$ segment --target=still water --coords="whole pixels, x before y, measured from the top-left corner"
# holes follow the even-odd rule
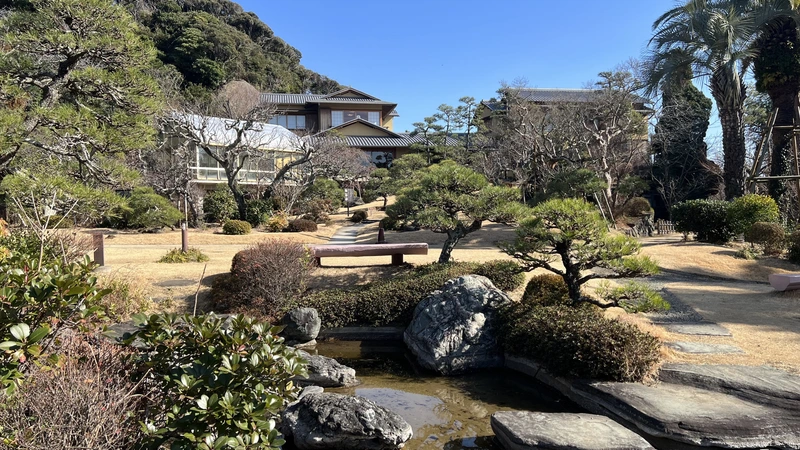
[[[554,412],[581,412],[579,408],[555,391],[524,376],[506,370],[493,370],[457,377],[439,377],[421,369],[413,363],[413,358],[401,343],[385,343],[350,341],[319,342],[316,352],[322,355],[335,358],[340,362],[353,368],[362,384],[353,388],[325,389],[329,392],[359,395],[393,411],[403,417],[414,429],[414,437],[406,445],[405,449],[483,449],[500,450],[494,441],[490,423],[491,413],[503,410],[520,410]]]

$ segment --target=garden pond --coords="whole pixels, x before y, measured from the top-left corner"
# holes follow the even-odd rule
[[[520,374],[505,370],[490,370],[457,377],[442,377],[419,368],[401,342],[344,341],[325,341],[317,344],[316,353],[337,359],[341,363],[354,368],[361,385],[350,388],[326,389],[326,392],[341,393],[365,397],[403,417],[413,427],[414,437],[405,444],[407,449],[501,449],[494,441],[489,419],[492,413],[503,410],[520,410],[554,412],[581,412],[580,408],[554,390]]]

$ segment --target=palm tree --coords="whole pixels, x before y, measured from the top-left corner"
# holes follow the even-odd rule
[[[662,83],[678,72],[685,73],[687,65],[691,67],[695,75],[707,78],[711,93],[716,103],[722,128],[723,139],[725,195],[728,200],[744,194],[744,174],[746,150],[744,132],[743,110],[746,93],[744,78],[749,62],[754,55],[752,44],[758,24],[748,1],[698,0],[689,0],[684,5],[671,9],[656,20],[653,26],[654,35],[650,42],[652,51],[647,60],[647,84],[654,93]]]
[[[752,13],[761,16],[761,21],[765,23],[760,29],[758,37],[754,42],[754,49],[757,53],[753,62],[757,90],[769,95],[773,106],[778,112],[772,134],[772,146],[770,175],[777,176],[789,174],[789,155],[793,133],[791,127],[794,122],[796,101],[800,90],[800,34],[797,8],[800,4],[798,0],[770,0],[759,3]],[[770,180],[768,187],[769,194],[779,203],[786,192],[786,182],[781,180]]]

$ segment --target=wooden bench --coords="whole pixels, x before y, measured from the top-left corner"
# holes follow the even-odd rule
[[[772,286],[775,290],[780,291],[793,290],[800,289],[800,274],[790,274],[773,274],[769,275],[769,281]]]
[[[321,258],[340,257],[373,256],[384,256],[391,255],[391,265],[399,265],[403,264],[403,255],[428,255],[428,243],[400,243],[390,244],[384,243],[382,244],[368,244],[346,245],[331,244],[323,245],[309,245],[308,247],[316,261],[318,265],[321,265]]]

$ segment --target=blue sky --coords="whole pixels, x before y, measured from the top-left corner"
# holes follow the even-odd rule
[[[302,64],[310,69],[387,101],[397,102],[400,115],[395,122],[395,131],[412,130],[412,123],[433,114],[441,103],[456,105],[461,96],[472,96],[479,100],[492,97],[502,81],[511,82],[519,78],[525,78],[531,88],[583,88],[600,72],[612,69],[630,59],[641,56],[651,35],[651,25],[658,16],[676,4],[674,0],[583,0],[561,1],[521,0],[411,0],[377,1],[346,0],[334,1],[313,0],[291,1],[238,0],[245,10],[254,12],[282,38],[303,53]]]

